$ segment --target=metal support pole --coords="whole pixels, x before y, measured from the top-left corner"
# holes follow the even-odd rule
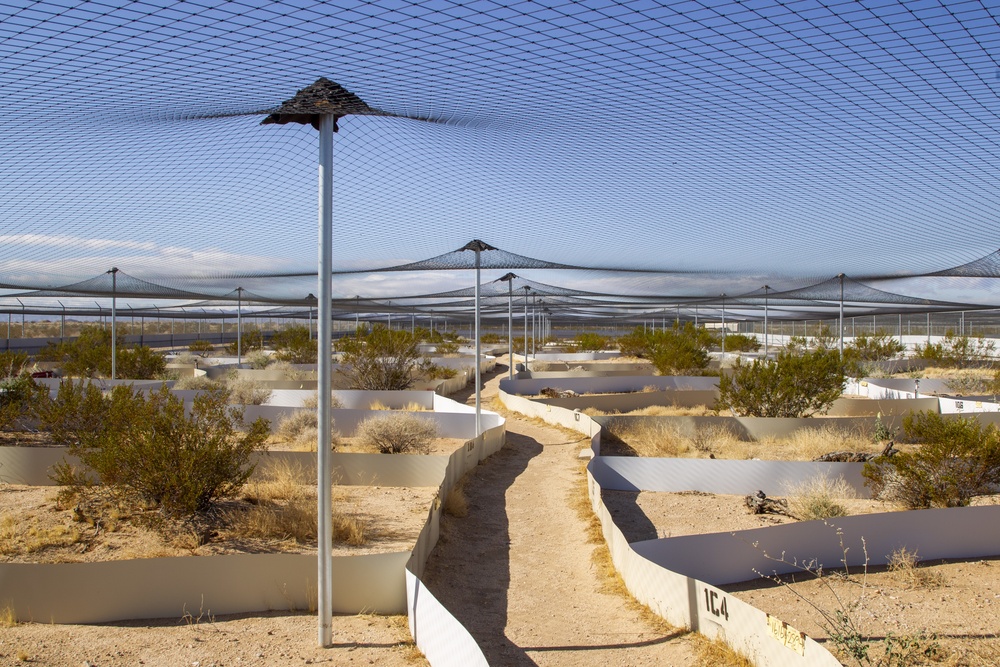
[[[241,333],[242,331],[242,294],[243,288],[238,286],[237,290],[238,296],[237,327],[237,364],[241,365],[242,347]]]
[[[524,319],[524,366],[526,371],[529,371],[528,358],[528,294],[530,290],[530,286],[525,286]]]
[[[112,307],[111,316],[112,320],[111,325],[111,380],[116,379],[116,278],[119,268],[113,267],[109,272],[112,276]]]
[[[769,285],[764,285],[765,296],[764,303],[765,307],[764,314],[764,353],[765,359],[768,355],[768,299]]]
[[[841,359],[843,358],[844,336],[843,324],[844,302],[844,274],[842,273],[838,275],[840,283],[840,293],[839,316],[839,351]]]
[[[513,276],[512,273],[508,281],[509,292],[508,305],[508,351],[509,369],[508,378],[513,380],[513,356],[512,307],[512,292]]]
[[[725,306],[725,294],[722,294],[722,319],[721,326],[722,331],[721,344],[721,352],[720,365],[724,360],[725,352],[726,332],[725,313],[726,315]]]
[[[477,244],[475,251],[476,282],[475,287],[475,410],[476,417],[475,424],[477,437],[482,432],[481,427],[481,334],[480,328],[481,324],[480,286],[481,274],[481,247]]]
[[[319,644],[322,648],[332,646],[332,487],[331,435],[332,353],[332,205],[333,134],[335,117],[331,115],[319,116],[318,221],[319,225],[318,346],[317,410],[318,424],[317,448],[318,558],[317,599]]]

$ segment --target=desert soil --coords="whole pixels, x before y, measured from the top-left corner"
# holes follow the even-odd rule
[[[508,422],[508,445],[472,472],[465,488],[470,512],[463,518],[445,517],[441,541],[430,557],[425,578],[432,591],[474,635],[492,665],[694,665],[693,639],[649,617],[610,587],[602,566],[592,558],[596,547],[588,539],[588,519],[578,511],[580,496],[586,493],[578,454],[585,444],[566,432],[513,416]],[[22,624],[0,630],[0,665],[178,665],[197,666],[337,664],[402,666],[428,664],[411,644],[404,617],[335,616],[333,649],[316,648],[316,620],[314,615],[278,613],[81,625]],[[941,665],[999,665],[1000,560],[989,560],[921,565],[920,576],[874,570],[868,573],[861,617],[875,634],[891,630],[898,634],[924,629],[935,632],[951,655]],[[609,494],[607,500],[630,539],[758,527],[791,520],[779,517],[756,517],[737,510],[741,498],[695,494]],[[814,608],[790,589],[765,582],[730,587],[734,593],[818,639],[824,636]],[[830,609],[823,585],[808,579],[794,585],[808,600]],[[484,391],[486,406],[505,370],[501,366]],[[854,572],[843,590],[860,591],[859,575]],[[851,511],[874,511],[862,502]]]

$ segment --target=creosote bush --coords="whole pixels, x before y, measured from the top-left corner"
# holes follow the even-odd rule
[[[436,437],[437,428],[435,423],[408,412],[396,412],[369,418],[359,424],[356,435],[364,446],[372,447],[383,453],[425,452],[429,450],[431,440]]]
[[[623,355],[649,359],[660,375],[700,375],[708,365],[709,361],[708,349],[716,339],[705,329],[688,322],[681,326],[676,326],[667,330],[643,330],[640,326],[628,334],[619,338],[617,342],[620,351]]]
[[[227,404],[227,393],[221,390],[208,391],[195,397],[189,414],[185,414],[184,402],[164,387],[147,395],[128,385],[118,385],[106,395],[94,384],[62,382],[56,397],[45,402],[39,410],[41,423],[57,444],[65,445],[102,484],[115,490],[124,499],[158,508],[167,515],[190,515],[206,510],[216,498],[234,494],[252,474],[251,454],[262,449],[269,433],[268,421],[260,418],[243,430],[243,410]],[[55,474],[60,482],[82,485],[94,480],[62,463]]]
[[[295,325],[274,333],[271,338],[271,345],[276,352],[278,360],[294,363],[310,364],[317,362],[317,341],[311,338],[311,332],[307,326]]]
[[[50,343],[37,355],[40,360],[60,362],[63,373],[68,376],[90,378],[97,376],[111,377],[111,332],[95,325],[82,327],[78,338],[57,343]],[[116,338],[116,374],[119,378],[138,379],[153,379],[162,375],[166,367],[166,362],[163,356],[146,346],[131,347],[125,343],[125,335],[123,331],[119,331]]]
[[[888,457],[879,457],[865,465],[863,472],[873,496],[900,504],[908,508],[951,507],[968,505],[975,496],[992,493],[995,485],[1000,484],[1000,430],[993,423],[985,426],[973,418],[946,419],[937,413],[922,412],[908,415],[904,420],[904,430],[910,440],[921,443],[915,451],[898,453]]]
[[[342,355],[342,367],[340,371],[346,376],[352,389],[369,390],[404,390],[413,383],[415,370],[419,359],[418,339],[407,331],[391,330],[382,325],[377,324],[368,331],[360,329],[355,337],[342,338],[337,343],[337,349]]]
[[[787,348],[779,352],[776,360],[758,359],[749,364],[738,359],[731,372],[720,377],[718,409],[730,409],[740,416],[795,418],[825,412],[842,393],[845,379],[838,351],[821,349],[796,354]]]

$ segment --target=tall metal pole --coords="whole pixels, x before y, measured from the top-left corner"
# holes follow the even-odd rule
[[[528,358],[528,294],[530,290],[530,286],[524,286],[525,293],[524,312],[524,366],[526,371],[529,371]]]
[[[242,320],[242,294],[243,288],[238,286],[237,291],[238,297],[237,328],[237,365],[241,364],[241,357],[242,351],[241,342]]]
[[[319,270],[317,330],[318,340],[318,402],[317,470],[318,478],[317,496],[318,510],[317,538],[318,542],[318,626],[320,647],[332,646],[332,488],[331,434],[332,356],[332,204],[333,134],[336,117],[322,114],[319,118],[319,171],[318,176]]]
[[[844,312],[844,274],[842,273],[838,275],[840,283],[840,293],[839,316],[839,326],[840,330],[839,335],[839,353],[841,358],[843,358],[844,338],[843,320]]]
[[[768,299],[769,285],[764,286],[765,295],[764,306],[765,304],[764,319],[764,353],[765,359],[768,355]]]
[[[722,322],[721,353],[721,357],[720,366],[723,360],[724,362],[725,350],[726,332],[725,313],[726,315],[725,306],[725,295],[723,292],[722,297]]]
[[[480,319],[481,315],[480,294],[481,266],[481,245],[477,243],[474,248],[475,254],[476,281],[475,288],[475,409],[476,417],[475,424],[477,438],[481,431],[481,342]]]
[[[111,380],[116,379],[116,277],[119,270],[116,266],[107,272],[112,274],[112,304],[111,347]]]

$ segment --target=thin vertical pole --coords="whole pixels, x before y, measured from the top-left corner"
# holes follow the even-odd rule
[[[481,274],[481,250],[478,243],[475,249],[476,285],[475,286],[475,381],[476,385],[475,389],[476,437],[481,433],[481,332],[480,328],[481,324],[480,286]]]
[[[118,269],[113,267],[110,271],[112,278],[113,289],[112,294],[112,306],[111,345],[111,380],[116,379],[116,278]]]
[[[930,345],[931,339],[930,311],[928,311],[926,315],[926,328],[927,344]]]
[[[241,346],[242,316],[242,287],[237,287],[238,297],[237,328],[237,365],[241,364],[242,347]]]
[[[839,316],[839,353],[841,358],[843,358],[844,336],[843,324],[844,302],[844,274],[842,273],[838,275],[840,282],[840,293]]]
[[[528,359],[528,293],[530,289],[530,286],[525,286],[524,317],[524,367],[527,372],[529,370]]]
[[[335,118],[331,115],[319,116],[319,172],[318,176],[319,268],[318,303],[318,388],[317,485],[318,521],[317,529],[318,549],[318,623],[319,645],[326,648],[332,645],[332,511],[331,498],[332,488],[331,445],[332,341],[332,203],[333,131]]]
[[[725,306],[725,296],[723,293],[722,298],[722,321],[721,354],[720,365],[724,360],[725,352],[726,332],[725,313],[726,315]]]
[[[509,369],[508,378],[513,380],[513,336],[512,325],[513,321],[512,316],[512,293],[513,277],[512,275],[508,282],[509,291],[508,308],[508,351]]]
[[[765,307],[764,316],[764,356],[768,357],[768,297],[769,285],[764,285],[765,295],[765,299],[764,303]]]

